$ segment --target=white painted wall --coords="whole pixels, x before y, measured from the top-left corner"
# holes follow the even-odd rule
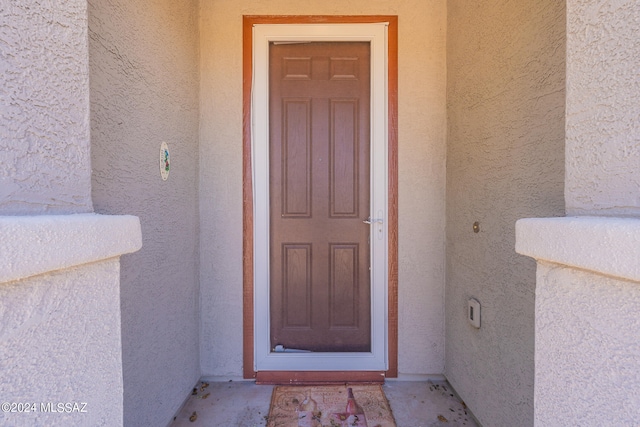
[[[179,408],[200,376],[199,357],[198,218],[198,66],[199,50],[197,1],[89,0],[89,14],[93,199],[96,212],[133,214],[140,217],[144,239],[143,250],[122,258],[122,324],[125,425],[165,425]],[[163,140],[168,143],[171,156],[171,169],[168,181],[162,181],[159,167],[160,147]]]
[[[555,0],[454,2],[448,1],[447,63],[448,81],[446,352],[446,376],[479,421],[485,426],[525,426],[533,424],[535,262],[514,253],[516,219],[526,216],[558,216],[564,213],[563,187],[564,137],[564,50],[565,28],[564,4]],[[473,297],[481,302],[481,329],[476,329],[466,320],[467,300]],[[481,230],[476,234],[472,228],[477,220]]]
[[[640,101],[640,42],[640,8],[635,0],[608,1],[604,0],[567,0],[567,91],[566,192],[567,214],[575,215],[640,216]]]
[[[123,425],[123,395],[120,314],[119,255],[139,250],[141,243],[139,219],[130,216],[108,217],[91,214],[84,215],[26,216],[0,216],[0,315],[0,391],[3,406],[0,415],[0,424],[8,426],[52,426]]]
[[[200,154],[201,305],[202,309],[201,354],[202,373],[206,376],[237,377],[242,376],[242,15],[339,15],[386,14],[399,16],[399,302],[399,370],[401,374],[442,374],[444,370],[444,333],[445,211],[446,62],[445,58],[446,4],[444,0],[413,0],[402,2],[374,2],[363,0],[344,2],[275,0],[270,2],[218,0],[201,2],[201,131]]]
[[[0,99],[0,214],[76,213],[92,211],[90,169],[88,60],[87,53],[87,0],[54,0],[46,2],[29,1],[3,1],[0,10]]]

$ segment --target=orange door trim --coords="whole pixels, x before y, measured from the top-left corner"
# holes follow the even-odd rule
[[[251,151],[251,120],[252,48],[252,27],[256,24],[350,23],[376,23],[385,22],[389,23],[388,34],[388,133],[389,182],[388,195],[388,273],[388,354],[389,368],[383,375],[387,377],[397,377],[398,371],[398,152],[397,148],[398,100],[398,58],[397,54],[398,16],[337,16],[243,16],[243,23],[243,376],[247,379],[256,378],[257,374],[254,369],[254,327],[253,238],[253,201]]]

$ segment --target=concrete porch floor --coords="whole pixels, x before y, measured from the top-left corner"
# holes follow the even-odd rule
[[[231,427],[257,427],[266,425],[273,386],[260,385],[247,381],[232,381],[228,382],[212,382],[202,390],[199,382],[197,395],[192,395],[170,425],[172,427],[218,426]],[[475,427],[480,426],[474,420],[470,412],[460,400],[446,381],[409,381],[387,380],[383,387],[398,427],[427,427],[462,426]],[[189,421],[194,412],[198,415],[196,421]],[[208,397],[202,398],[209,393]]]

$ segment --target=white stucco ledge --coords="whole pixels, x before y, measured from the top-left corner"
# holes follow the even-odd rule
[[[0,216],[0,283],[22,279],[36,275],[110,258],[137,251],[142,247],[141,227],[138,217],[125,215],[115,216],[92,214],[76,214],[70,215],[18,216]]]
[[[516,252],[534,258],[538,261],[546,261],[592,271],[604,275],[640,282],[640,219],[630,218],[595,217],[565,217],[561,218],[532,218],[517,220],[516,225]]]

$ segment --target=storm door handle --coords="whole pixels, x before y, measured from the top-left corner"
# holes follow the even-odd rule
[[[363,220],[363,223],[370,225],[373,224],[377,224],[375,223],[381,224],[383,223],[383,219],[371,219],[371,217],[369,217],[365,220]]]

